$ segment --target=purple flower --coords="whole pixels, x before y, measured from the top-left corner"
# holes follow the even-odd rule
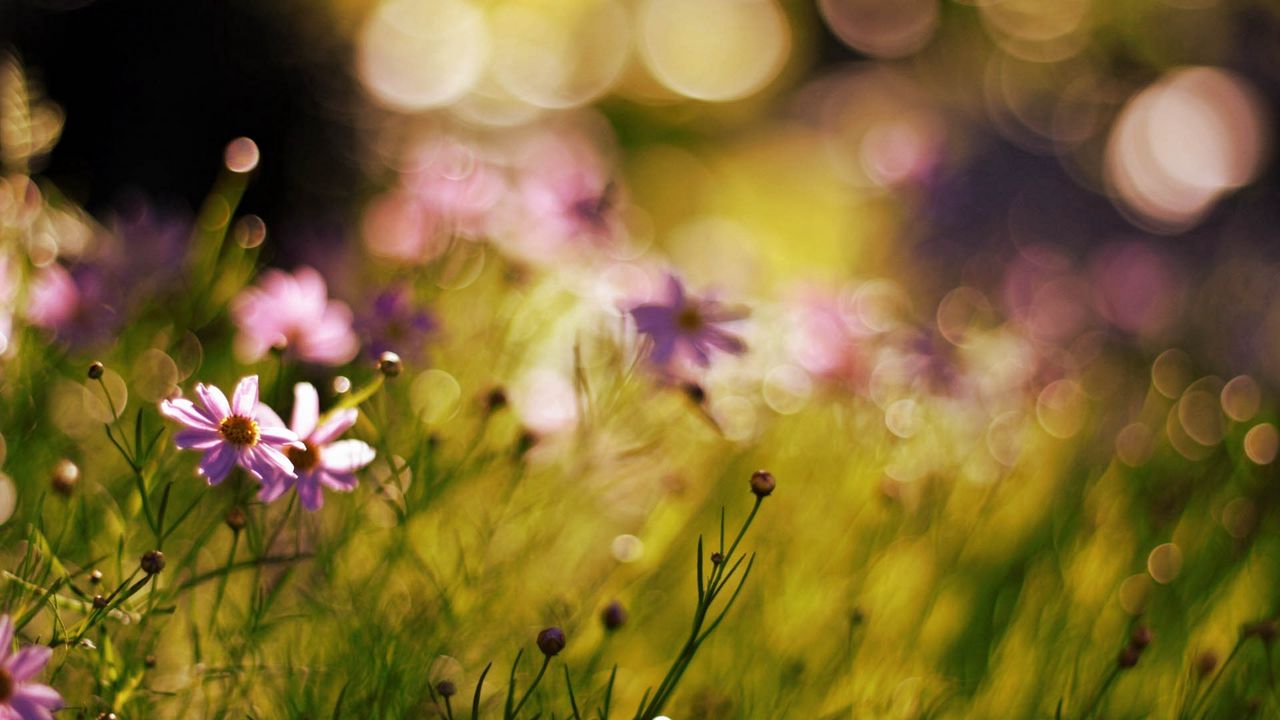
[[[0,617],[0,720],[51,720],[53,711],[61,709],[64,703],[59,693],[51,687],[29,681],[44,669],[52,654],[52,648],[41,646],[29,646],[13,653],[14,626],[9,616]]]
[[[368,342],[368,350],[372,357],[376,358],[389,349],[402,356],[412,358],[420,357],[426,342],[439,328],[439,323],[433,314],[413,302],[410,289],[402,285],[387,289],[377,295],[372,304],[371,311],[361,319],[361,329]]]
[[[198,470],[212,486],[224,480],[237,463],[263,484],[281,473],[293,476],[294,466],[285,453],[290,447],[301,444],[297,435],[285,427],[273,411],[260,403],[258,376],[244,377],[237,385],[230,403],[220,389],[211,385],[197,384],[195,390],[199,404],[187,399],[164,400],[160,404],[160,412],[166,417],[188,427],[175,435],[175,443],[179,449],[199,450],[204,453]]]
[[[652,340],[651,362],[661,368],[668,369],[676,360],[688,360],[704,368],[710,364],[710,352],[713,347],[732,354],[740,354],[746,351],[745,343],[737,336],[722,328],[720,324],[745,318],[745,312],[740,309],[726,307],[714,299],[687,296],[682,283],[673,275],[667,274],[667,299],[661,303],[638,305],[630,310],[639,332]]]
[[[38,271],[32,278],[25,314],[31,324],[51,332],[57,339],[77,348],[97,344],[112,337],[118,328],[118,314],[115,308],[122,300],[118,296],[121,286],[101,266],[80,263],[70,269],[55,263]]]
[[[370,446],[359,440],[334,441],[355,424],[359,412],[354,408],[342,409],[320,423],[319,400],[315,387],[308,383],[298,383],[294,389],[295,400],[290,428],[303,440],[303,447],[294,446],[285,449],[296,473],[279,473],[264,485],[259,497],[263,502],[272,502],[292,487],[296,487],[303,506],[308,510],[317,510],[323,506],[322,486],[334,491],[347,492],[353,491],[358,482],[355,473],[373,460],[376,454]]]
[[[339,365],[349,361],[358,353],[359,343],[352,329],[352,312],[344,302],[329,299],[326,285],[322,276],[313,268],[301,267],[293,275],[277,270],[266,271],[257,286],[246,289],[234,301],[230,311],[239,331],[236,340],[237,353],[248,363],[263,357],[272,347],[283,347],[304,361],[328,365]]]

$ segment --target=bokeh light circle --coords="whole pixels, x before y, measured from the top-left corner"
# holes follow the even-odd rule
[[[464,96],[478,81],[488,63],[490,52],[489,30],[482,11],[466,0],[391,0],[379,6],[367,20],[358,39],[357,72],[359,79],[375,100],[389,108],[404,111],[419,111],[448,105]]]
[[[661,84],[686,97],[710,101],[730,101],[748,96],[762,89],[781,72],[791,45],[790,30],[784,14],[772,0],[643,0],[639,8],[639,50],[645,65]]]
[[[895,58],[907,56],[921,49],[932,37],[939,24],[939,0],[819,0],[818,9],[825,23],[840,40],[854,49],[876,58]]]

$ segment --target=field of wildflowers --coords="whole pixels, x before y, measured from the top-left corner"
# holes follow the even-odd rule
[[[597,720],[1280,717],[1274,647],[1280,615],[1280,429],[1280,180],[1270,153],[1280,92],[1280,9],[1262,0],[341,0],[253,4],[254,22],[287,28],[293,44],[270,49],[347,134],[357,181],[333,198],[286,212],[253,196],[267,180],[309,187],[330,141],[316,133],[292,145],[288,118],[268,142],[230,129],[198,172],[208,193],[190,199],[144,182],[116,188],[59,141],[120,108],[72,103],[40,79],[51,27],[130,12],[122,3],[13,1],[14,36],[0,76],[0,718],[399,718]],[[338,102],[299,59],[335,50],[354,93]],[[99,60],[127,89],[150,73],[142,45]]]

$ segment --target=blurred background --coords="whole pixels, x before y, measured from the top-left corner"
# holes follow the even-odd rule
[[[49,204],[83,208],[133,247],[164,247],[162,227],[208,228],[210,187],[252,171],[235,229],[246,265],[316,266],[360,320],[365,352],[394,346],[412,367],[388,403],[412,421],[385,434],[430,490],[389,491],[388,469],[365,483],[402,514],[362,509],[315,522],[344,539],[324,548],[296,603],[325,632],[301,661],[264,629],[262,659],[303,663],[389,642],[403,654],[358,676],[390,716],[422,700],[408,661],[445,662],[461,684],[550,617],[570,628],[573,667],[595,669],[612,653],[633,673],[619,692],[637,700],[686,630],[692,536],[712,530],[722,503],[741,513],[749,471],[767,465],[781,481],[756,528],[762,561],[720,645],[708,647],[671,717],[1055,717],[1125,717],[1241,717],[1279,712],[1272,663],[1280,549],[1275,393],[1280,383],[1280,185],[1274,153],[1280,96],[1280,6],[1268,0],[293,0],[200,2],[8,0],[0,3],[0,30],[27,72],[25,91],[5,94],[10,177],[40,176]],[[674,376],[631,376],[637,334],[626,322],[625,303],[655,298],[663,271],[751,311],[742,331],[751,352]],[[118,353],[123,368],[146,346],[183,372],[276,372],[268,360],[232,358],[226,323],[203,325],[193,343],[153,316],[130,336],[54,334],[73,353]],[[31,232],[27,247],[34,267],[94,259],[72,234]],[[193,673],[185,638],[164,649],[158,689],[186,698]],[[608,599],[622,597],[643,634],[612,640],[593,620]],[[269,687],[301,708],[327,713],[336,695],[287,679]],[[1113,677],[1140,624],[1157,636],[1136,671]],[[479,397],[502,386],[513,417],[494,427]],[[497,457],[513,441],[528,445],[517,485]],[[88,444],[84,421],[56,419],[69,438]],[[385,589],[365,617],[356,587]],[[300,366],[294,374],[329,384],[328,370]],[[234,622],[206,631],[233,646]]]

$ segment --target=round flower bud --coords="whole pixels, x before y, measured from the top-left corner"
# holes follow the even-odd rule
[[[100,584],[103,578],[103,573],[99,570],[95,569],[90,573],[89,577],[89,581],[92,585],[96,585]]]
[[[87,374],[90,379],[95,380],[102,378],[105,371],[105,366],[100,361],[95,361],[88,368]]]
[[[235,532],[242,531],[247,524],[247,517],[244,510],[239,506],[233,506],[227,513],[224,520],[227,526]]]
[[[1139,625],[1134,628],[1131,634],[1130,643],[1140,650],[1146,648],[1151,642],[1153,637],[1152,632],[1149,628],[1143,625]]]
[[[80,470],[76,464],[69,459],[63,458],[54,465],[50,478],[53,489],[63,496],[69,496],[74,490],[80,478]]]
[[[508,403],[508,399],[504,390],[498,386],[489,391],[486,397],[486,406],[489,412],[495,412],[505,407]]]
[[[386,378],[394,378],[401,374],[403,368],[403,364],[400,357],[396,353],[389,351],[385,351],[380,356],[378,362],[378,369]]]
[[[1198,655],[1195,662],[1196,671],[1201,678],[1206,677],[1213,673],[1218,664],[1218,656],[1213,650],[1206,650]]]
[[[155,655],[148,655],[144,657],[144,664],[146,668],[152,668],[156,667],[157,663],[157,659]]]
[[[142,555],[140,562],[141,569],[149,575],[153,575],[157,574],[163,570],[165,566],[165,558],[162,552],[158,550],[151,550]]]
[[[95,609],[103,609],[107,607],[108,603],[107,599],[101,594],[96,594],[92,599],[92,604]]]
[[[543,630],[538,634],[536,642],[538,647],[543,654],[548,657],[552,657],[560,653],[566,645],[566,637],[562,630],[556,627],[551,627]]]
[[[607,604],[601,613],[601,620],[606,630],[613,631],[625,624],[628,616],[626,610],[619,601],[615,600]]]
[[[448,698],[456,695],[457,691],[456,684],[448,680],[442,680],[436,686],[436,691],[443,697]]]
[[[758,470],[752,474],[750,481],[750,485],[752,493],[761,498],[769,496],[774,490],[776,485],[776,481],[774,477],[770,472],[763,470]]]
[[[693,382],[686,382],[681,387],[682,391],[690,401],[697,405],[703,404],[706,400],[706,392],[702,386]]]
[[[1123,669],[1133,668],[1136,665],[1143,650],[1131,644],[1125,647],[1121,652],[1117,661],[1119,667]]]
[[[711,553],[710,560],[713,565],[720,565],[724,560],[722,553],[716,551]]]

